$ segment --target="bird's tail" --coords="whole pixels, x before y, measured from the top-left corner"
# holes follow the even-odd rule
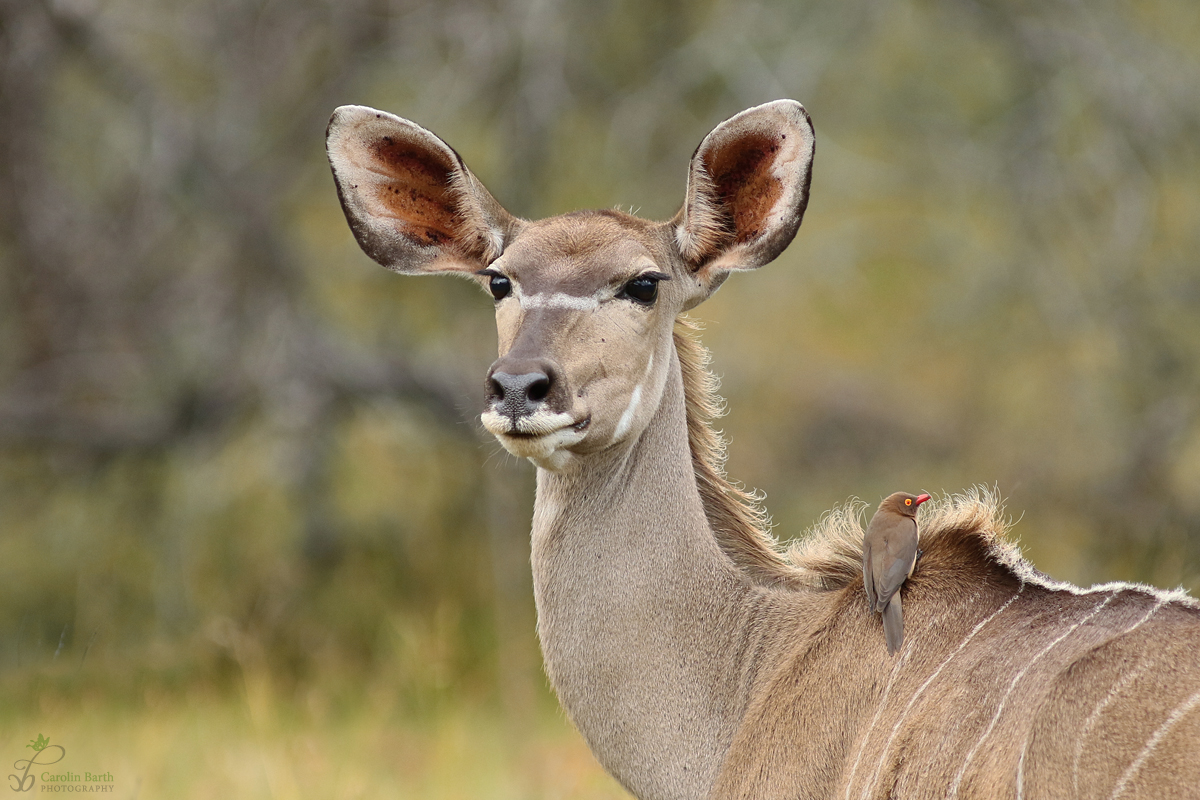
[[[903,624],[900,592],[898,590],[890,599],[883,609],[882,614],[883,624],[886,642],[889,654],[895,654],[900,648],[903,637]]]

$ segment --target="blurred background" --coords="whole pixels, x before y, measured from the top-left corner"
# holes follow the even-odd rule
[[[729,402],[730,476],[765,493],[781,539],[799,535],[827,509],[855,495],[872,505],[891,490],[955,491],[977,484],[999,487],[1026,553],[1043,572],[1085,584],[1119,578],[1200,589],[1200,6],[1192,0],[762,0],[0,0],[0,761],[14,762],[38,733],[67,748],[69,768],[112,771],[120,797],[624,797],[591,758],[547,691],[536,644],[528,562],[533,468],[504,455],[475,422],[495,341],[490,299],[466,281],[402,278],[377,267],[356,248],[338,205],[322,146],[325,123],[337,104],[366,103],[413,119],[447,139],[510,212],[529,217],[614,205],[662,220],[679,208],[690,153],[714,124],[753,104],[792,96],[811,111],[818,137],[811,205],[795,244],[773,265],[733,279],[697,312]]]

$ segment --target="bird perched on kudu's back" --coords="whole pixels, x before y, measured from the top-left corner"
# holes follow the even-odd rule
[[[884,632],[889,654],[894,654],[900,647],[903,636],[903,627],[900,588],[913,572],[918,556],[918,529],[916,518],[918,507],[930,498],[929,494],[914,495],[900,492],[891,495],[882,501],[867,527],[863,544],[863,560],[864,586],[872,612],[882,612]]]

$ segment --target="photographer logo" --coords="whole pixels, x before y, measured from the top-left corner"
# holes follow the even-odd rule
[[[13,766],[15,772],[8,776],[10,788],[15,792],[32,792],[41,780],[40,792],[95,793],[106,793],[114,791],[114,778],[111,772],[76,772],[60,768],[56,771],[47,768],[63,761],[66,756],[66,749],[60,745],[50,743],[50,739],[40,734],[25,747],[34,751],[30,757],[17,759]]]

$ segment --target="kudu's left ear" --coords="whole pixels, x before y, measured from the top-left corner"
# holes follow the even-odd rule
[[[519,221],[502,208],[470,172],[455,151],[441,139],[413,122],[363,106],[342,106],[333,113],[326,135],[327,152],[345,215],[360,246],[371,258],[389,269],[410,275],[443,272],[473,273],[500,255]]]
[[[815,142],[810,118],[801,104],[791,100],[779,100],[746,110],[717,126],[700,144],[691,160],[686,197],[683,207],[672,222],[680,251],[698,281],[692,305],[704,299],[718,287],[730,271],[754,269],[772,261],[789,245],[798,230],[807,204]]]

